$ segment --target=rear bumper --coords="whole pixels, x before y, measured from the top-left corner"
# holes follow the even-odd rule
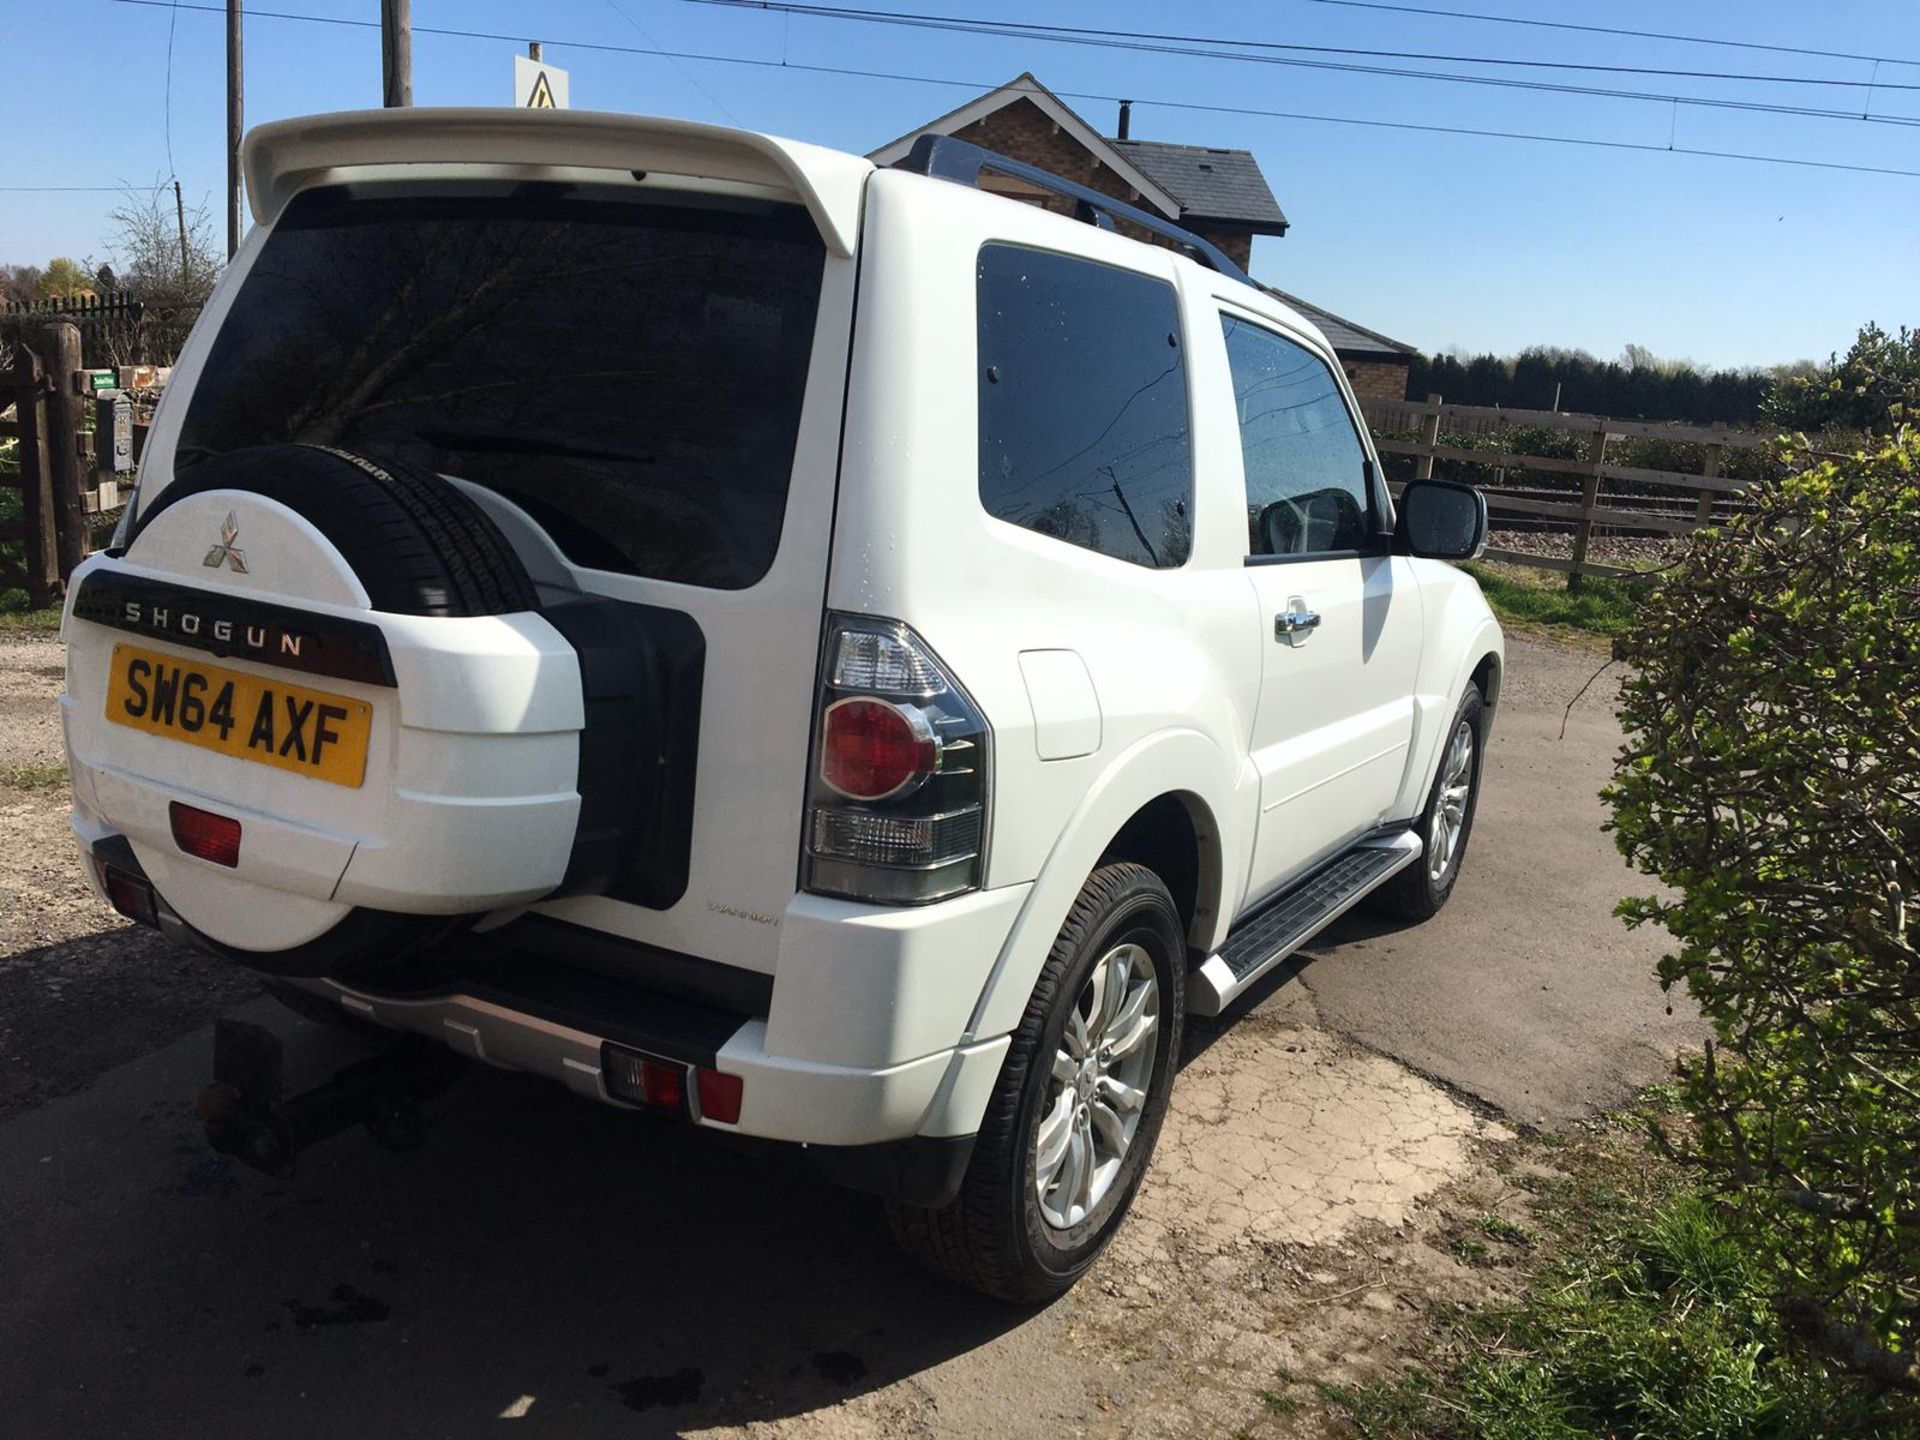
[[[627,1109],[608,1083],[609,1048],[740,1077],[740,1117],[732,1124],[703,1115],[691,1084],[685,1118],[706,1128],[813,1147],[812,1160],[828,1179],[926,1206],[950,1200],[965,1172],[975,1133],[1010,1045],[1011,1036],[948,1044],[906,1060],[848,1063],[783,1053],[764,1014],[653,988],[550,954],[535,956],[477,939],[475,951],[455,964],[381,977],[378,982],[274,977],[374,1025],[431,1038],[472,1059],[553,1079],[583,1097]],[[103,899],[96,862],[146,880],[132,846],[76,808],[73,829],[89,875]],[[904,973],[866,972],[860,980],[894,980],[894,1005],[915,992],[914,971],[940,959],[938,951],[921,957],[910,944],[892,948]],[[861,1050],[884,1052],[883,1040],[859,1041],[857,1022],[875,997],[865,995],[842,1009],[837,1039]],[[194,936],[156,891],[152,893],[153,921],[175,940],[192,945]],[[878,947],[856,929],[842,935],[842,954],[871,961]],[[821,1026],[788,1021],[787,1034],[818,1039]],[[825,915],[810,933],[815,944],[827,937]],[[966,1014],[947,1011],[949,1025],[961,1031]],[[781,1011],[781,986],[772,987],[770,1011]],[[898,1014],[885,1040],[900,1042]]]
[[[615,1105],[624,1103],[608,1089],[603,1060],[609,1044],[683,1064],[702,1065],[742,1078],[743,1088],[740,1122],[727,1125],[693,1113],[692,1121],[715,1129],[808,1145],[861,1146],[922,1136],[945,1138],[975,1128],[962,1097],[990,1090],[1010,1042],[1008,1037],[956,1047],[883,1069],[830,1065],[778,1055],[767,1050],[765,1019],[735,1017],[648,992],[631,992],[620,1015],[568,1016],[544,995],[510,994],[488,984],[431,996],[390,996],[333,980],[284,981],[334,1000],[350,1013],[386,1027],[436,1038],[475,1060],[554,1078],[584,1097]]]

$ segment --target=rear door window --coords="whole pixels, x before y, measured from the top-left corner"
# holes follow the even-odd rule
[[[327,187],[299,194],[273,228],[217,336],[186,413],[175,468],[233,448],[303,441],[419,464],[497,491],[531,513],[571,561],[586,567],[719,588],[750,587],[769,570],[779,545],[817,315],[825,249],[804,209],[792,205],[613,187],[465,183],[457,188]]]
[[[1252,555],[1299,555],[1350,552],[1370,546],[1373,529],[1367,485],[1366,457],[1355,420],[1328,365],[1305,346],[1225,312],[1222,321],[1241,436]]]
[[[979,253],[977,273],[979,492],[988,513],[1038,533],[1141,566],[1164,568],[1184,565],[1191,551],[1192,469],[1188,388],[1175,291],[1165,281],[1082,259],[1013,245],[988,244]]]

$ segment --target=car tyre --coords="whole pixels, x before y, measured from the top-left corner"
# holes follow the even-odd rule
[[[1463,866],[1477,806],[1485,747],[1486,711],[1480,689],[1470,685],[1449,725],[1432,787],[1416,829],[1424,844],[1422,855],[1374,892],[1370,900],[1376,909],[1409,921],[1424,921],[1438,912],[1450,897]]]
[[[915,1259],[969,1287],[1013,1303],[1040,1303],[1062,1294],[1093,1264],[1120,1226],[1144,1174],[1166,1111],[1177,1065],[1184,1009],[1185,947],[1181,918],[1162,879],[1139,864],[1104,865],[1087,880],[1051,950],[993,1091],[960,1194],[937,1210],[890,1202],[887,1211],[895,1239]]]

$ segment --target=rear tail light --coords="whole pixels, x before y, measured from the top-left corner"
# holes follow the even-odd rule
[[[829,621],[809,793],[803,869],[805,887],[816,893],[890,904],[929,903],[976,888],[981,884],[988,788],[988,726],[980,711],[919,637],[898,622],[835,615]]]
[[[739,1122],[744,1096],[744,1078],[703,1066],[694,1066],[607,1043],[602,1046],[602,1072],[607,1091],[612,1097],[645,1109],[681,1118],[703,1119],[731,1125]]]
[[[169,821],[175,843],[186,854],[230,868],[237,866],[242,832],[240,820],[206,811],[175,801],[169,804]]]

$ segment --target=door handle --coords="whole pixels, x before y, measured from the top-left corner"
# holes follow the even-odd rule
[[[1294,641],[1304,638],[1322,623],[1320,614],[1306,610],[1303,602],[1296,598],[1290,604],[1290,610],[1274,615],[1275,640],[1282,641]]]

